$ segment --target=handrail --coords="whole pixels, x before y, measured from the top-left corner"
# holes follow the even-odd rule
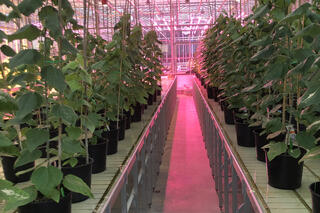
[[[232,159],[232,163],[237,173],[239,178],[245,182],[246,188],[247,195],[248,195],[251,202],[252,207],[254,208],[255,212],[264,213],[270,212],[270,211],[261,195],[258,191],[256,187],[252,186],[255,185],[253,181],[248,181],[253,179],[251,177],[246,171],[245,173],[246,169],[242,161],[239,156],[234,153],[238,153],[237,152],[234,147],[230,144],[229,140],[226,137],[224,132],[221,127],[221,125],[212,111],[211,107],[209,105],[203,95],[200,91],[201,91],[197,83],[195,81],[194,84],[197,88],[197,90],[209,114],[211,118],[214,122],[214,124],[219,133],[219,135],[226,149],[228,155]]]
[[[123,166],[120,170],[120,176],[117,177],[116,181],[109,192],[108,193],[107,198],[103,204],[98,208],[96,212],[111,212],[111,209],[110,209],[119,195],[123,186],[126,182],[127,175],[130,173],[136,160],[137,156],[145,142],[146,137],[147,138],[154,123],[166,102],[169,94],[170,93],[175,89],[177,83],[177,79],[175,78],[171,84],[168,89],[162,97],[161,103],[160,103],[155,112],[147,126],[145,128],[142,134],[138,140],[139,142],[135,145],[134,150],[135,151],[131,152],[130,156],[126,161]]]

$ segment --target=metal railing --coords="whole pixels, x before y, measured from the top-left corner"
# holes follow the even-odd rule
[[[223,213],[227,213],[231,212],[236,213],[246,213],[257,212],[259,213],[270,212],[263,199],[259,195],[250,180],[249,174],[236,153],[235,149],[231,146],[222,130],[221,126],[215,117],[205,98],[203,96],[198,85],[194,79],[193,88],[193,95],[199,118],[206,149],[209,160],[212,173],[215,183],[215,188],[217,192],[219,200],[219,206]]]
[[[161,102],[148,125],[145,129],[139,141],[134,150],[128,159],[126,164],[122,169],[119,177],[114,184],[109,193],[105,202],[97,212],[109,213],[117,212],[126,213],[130,212],[143,213],[147,212],[151,205],[152,197],[152,193],[154,189],[159,171],[165,142],[171,119],[173,115],[176,103],[176,96],[177,80],[176,77],[167,91],[163,96]]]

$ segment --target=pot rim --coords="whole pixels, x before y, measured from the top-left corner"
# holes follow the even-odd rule
[[[320,192],[318,193],[313,190],[312,187],[313,186],[316,184],[319,184],[319,188],[320,186],[320,181],[316,181],[318,182],[314,182],[309,185],[309,188],[311,192],[311,194],[319,198],[320,198]]]

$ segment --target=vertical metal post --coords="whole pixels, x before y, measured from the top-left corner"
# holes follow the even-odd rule
[[[236,212],[238,204],[237,201],[238,185],[238,179],[236,171],[232,163],[232,159],[231,161],[232,169],[232,212]]]
[[[124,183],[122,188],[121,191],[121,213],[127,213],[127,189],[126,191],[127,185],[127,175],[125,175]]]
[[[224,166],[224,211],[225,213],[229,213],[229,188],[228,171],[228,167],[229,163],[228,156],[227,152],[224,146],[223,145],[223,150]]]

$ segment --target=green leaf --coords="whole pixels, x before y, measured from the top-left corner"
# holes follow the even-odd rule
[[[301,101],[299,105],[302,107],[305,107],[320,103],[320,88],[316,88],[315,90],[311,89],[308,89],[301,98]]]
[[[263,59],[265,59],[271,56],[274,51],[274,49],[275,49],[273,45],[270,45],[261,50],[251,57],[250,61],[257,61]]]
[[[310,56],[306,59],[300,63],[288,72],[289,75],[299,74],[303,74],[309,70],[313,64],[315,60],[315,56],[313,55],[311,56]]]
[[[14,33],[10,35],[8,35],[8,40],[9,42],[15,40],[26,39],[30,41],[32,41],[39,37],[41,32],[35,25],[29,24],[28,24],[19,29]]]
[[[44,6],[39,13],[39,18],[42,22],[44,26],[45,27],[50,30],[50,35],[54,38],[59,38],[57,37],[61,35],[61,29],[59,19],[58,12],[54,7],[50,6]]]
[[[68,106],[64,105],[60,105],[56,104],[57,105],[54,105],[52,109],[52,113],[57,117],[62,119],[62,120],[66,122],[66,124],[74,124],[76,122],[77,116],[74,111],[73,109]]]
[[[13,142],[8,138],[1,133],[0,134],[0,147],[7,147],[13,145]]]
[[[3,39],[7,39],[7,35],[1,30],[0,31],[0,43],[3,42]]]
[[[36,170],[32,173],[31,180],[32,182],[35,186],[41,193],[47,197],[52,199],[57,202],[59,202],[60,197],[60,193],[56,188],[61,182],[63,178],[63,174],[62,171],[55,167],[50,165],[51,166],[45,167],[41,167]],[[58,195],[57,192],[57,190],[58,191]]]
[[[68,189],[73,192],[81,193],[82,194],[91,198],[93,198],[93,194],[92,194],[90,189],[82,179],[73,175],[68,175],[64,177],[63,181],[63,185]]]
[[[81,135],[81,129],[79,127],[75,127],[69,126],[65,128],[67,129],[66,130],[68,134],[68,137],[75,140],[79,139]]]
[[[313,38],[314,38],[320,35],[320,24],[316,23],[313,23],[309,25],[304,28],[295,35],[295,37],[300,37],[309,36]]]
[[[33,187],[35,186],[32,186],[22,189],[15,188],[16,192],[20,194],[19,199],[18,199],[15,197],[10,197],[7,201],[4,207],[4,209],[5,211],[12,210],[16,209],[17,207],[25,205],[35,200],[37,196],[37,190]],[[22,198],[21,196],[22,194]]]
[[[70,43],[67,39],[63,38],[62,41],[62,48],[63,50],[72,54],[77,54],[78,50],[72,45]]]
[[[292,156],[292,157],[297,158],[301,155],[301,152],[299,148],[294,148],[296,149],[289,149],[288,153]]]
[[[271,161],[276,157],[286,152],[287,151],[287,147],[285,143],[281,142],[275,143],[273,142],[267,145],[269,146],[267,146],[269,149],[267,154],[269,161]]]
[[[15,51],[9,46],[7,45],[2,45],[1,48],[2,53],[7,56],[10,57],[12,57],[16,55]]]
[[[40,61],[42,57],[42,56],[37,50],[33,49],[28,49],[20,51],[17,55],[16,55],[10,59],[10,61],[9,65],[11,69],[21,65],[29,65],[38,64]]]
[[[315,147],[316,138],[311,134],[307,132],[306,132],[302,131],[304,132],[299,132],[296,136],[296,141],[298,142],[299,146],[303,147],[304,149],[309,150]]]
[[[43,0],[23,0],[18,6],[18,10],[19,8],[20,12],[26,16],[28,16],[34,12],[36,12],[34,11],[42,6],[42,4]]]
[[[20,155],[20,151],[18,147],[12,144],[11,146],[1,147],[0,148],[0,155],[3,156],[18,156]]]
[[[18,110],[18,106],[14,99],[7,93],[0,91],[0,112],[5,113],[10,113]]]
[[[80,76],[76,73],[72,73],[67,75],[66,76],[66,82],[70,88],[72,92],[74,92],[78,90],[81,90],[82,86]]]
[[[23,95],[24,96],[19,97],[18,101],[18,105],[19,109],[16,114],[16,118],[19,119],[23,119],[23,118],[34,110],[40,107],[41,103],[42,102],[41,97],[39,94],[31,92],[29,92]]]
[[[285,18],[280,21],[280,23],[286,22],[291,23],[297,19],[301,18],[304,14],[305,16],[307,12],[311,6],[309,3],[305,3],[303,4],[295,10],[287,15]]]
[[[47,67],[43,67],[41,72],[41,76],[44,81],[46,81],[49,86],[56,89],[57,91],[62,92],[64,91],[67,85],[65,81],[63,73],[54,67],[52,66],[45,66]]]
[[[29,150],[25,149],[24,151],[23,149],[20,155],[16,161],[14,165],[15,169],[16,168],[18,167],[34,161],[40,158],[42,153],[41,152],[40,150],[33,150],[31,153]]]
[[[306,160],[315,159],[319,159],[320,157],[320,146],[318,146],[314,148],[307,152],[299,162],[305,161]]]
[[[254,12],[253,16],[249,18],[248,22],[252,22],[251,21],[259,18],[264,16],[270,9],[269,5],[267,3],[266,5],[262,5],[255,11]]]
[[[81,146],[80,142],[76,140],[74,140],[70,138],[64,138],[62,141],[62,148],[63,152],[65,152],[69,154],[71,154],[80,153],[84,151],[84,150]]]
[[[27,131],[26,136],[27,140],[25,141],[27,149],[30,151],[32,151],[36,149],[39,146],[43,144],[49,140],[49,131],[44,129],[29,129],[31,130]]]

